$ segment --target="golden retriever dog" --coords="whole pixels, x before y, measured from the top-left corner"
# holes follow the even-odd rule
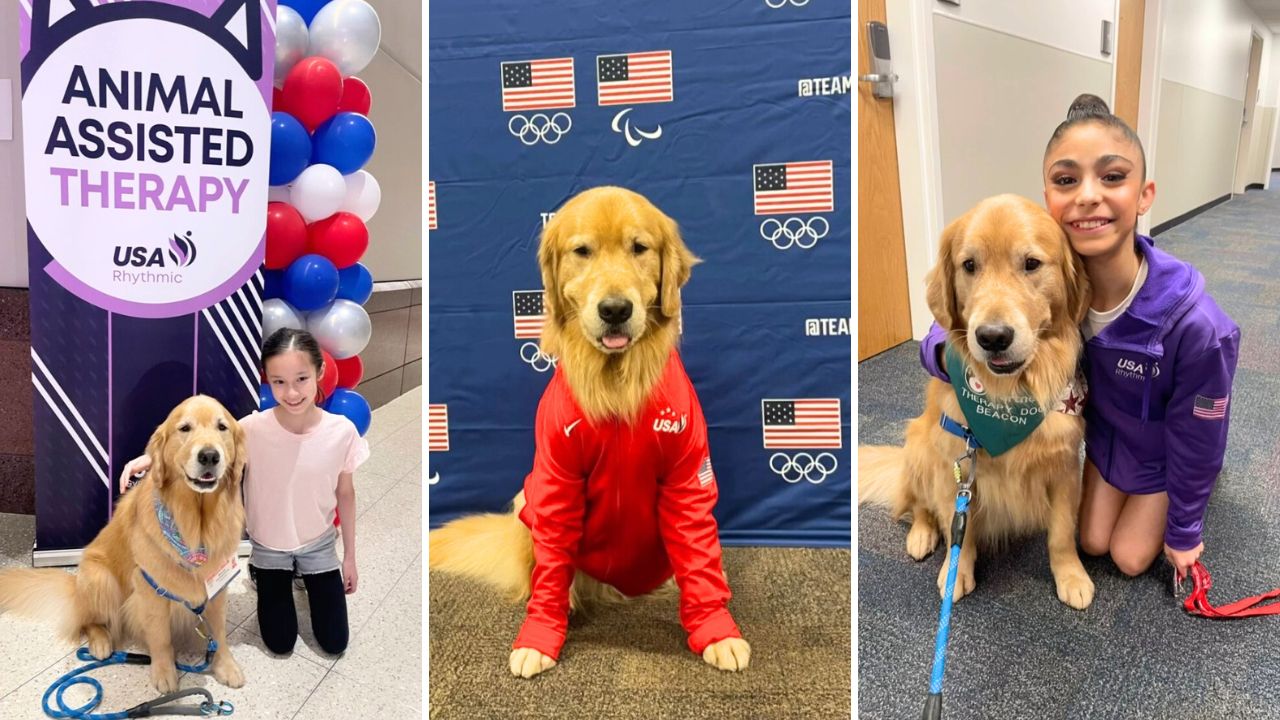
[[[639,421],[667,368],[679,335],[680,291],[698,260],[684,244],[676,223],[640,194],[618,187],[597,187],[571,198],[545,227],[537,256],[545,289],[546,321],[541,339],[542,351],[558,357],[558,368],[589,426],[619,422],[642,434],[650,429]],[[469,516],[454,521],[429,534],[429,567],[484,580],[518,601],[530,597],[535,541],[519,516],[526,503],[524,490],[516,496],[510,513]],[[570,591],[569,604],[576,611],[595,604],[625,601],[623,592],[577,569]],[[719,669],[738,670],[746,668],[750,649],[746,641],[735,637],[712,643],[703,653],[704,660]],[[513,650],[509,666],[514,675],[530,677],[556,664],[552,658],[528,647]],[[674,587],[669,579],[658,592]],[[566,437],[577,423],[565,427]],[[652,512],[636,515],[652,519]]]
[[[84,550],[77,575],[54,569],[15,569],[0,571],[0,609],[55,622],[61,636],[71,643],[86,641],[92,656],[101,659],[131,642],[145,646],[151,657],[151,682],[163,694],[178,689],[175,647],[204,650],[206,643],[195,635],[196,617],[187,607],[158,595],[142,576],[144,570],[162,588],[195,607],[207,603],[205,578],[236,552],[243,532],[244,515],[239,482],[247,455],[241,427],[220,403],[208,396],[195,396],[179,404],[153,433],[145,450],[154,463],[146,476],[120,500],[109,523]],[[245,679],[226,642],[226,592],[208,601],[203,615],[218,647],[210,666],[215,679],[230,687],[241,687]],[[196,568],[188,563],[163,534],[157,514],[157,500],[169,510],[187,548],[205,548],[208,560]]]
[[[927,300],[932,313],[972,375],[989,400],[999,403],[1030,396],[1044,419],[1021,443],[995,457],[979,449],[967,529],[961,547],[953,598],[958,599],[975,589],[974,565],[979,547],[1047,529],[1049,558],[1059,600],[1078,610],[1090,605],[1095,589],[1079,558],[1074,540],[1081,481],[1080,449],[1084,427],[1082,416],[1055,410],[1075,375],[1083,343],[1078,327],[1087,310],[1090,293],[1082,262],[1071,250],[1063,231],[1041,207],[1013,194],[986,199],[944,229],[936,264],[928,274]],[[910,512],[912,519],[906,542],[908,555],[921,561],[936,548],[941,528],[948,551],[957,491],[952,465],[966,450],[965,441],[940,426],[941,413],[968,427],[953,385],[932,378],[926,392],[924,413],[907,425],[905,448],[859,448],[858,502],[889,506],[896,518]],[[946,561],[938,576],[939,591],[945,593]]]

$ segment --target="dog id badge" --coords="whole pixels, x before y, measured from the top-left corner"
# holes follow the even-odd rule
[[[218,567],[216,571],[205,579],[207,597],[210,601],[229,584],[241,572],[234,552],[228,560]]]

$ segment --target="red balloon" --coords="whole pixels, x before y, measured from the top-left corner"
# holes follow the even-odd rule
[[[306,252],[308,235],[306,223],[297,210],[287,203],[281,202],[269,202],[268,207],[266,234],[266,249],[264,265],[268,269],[278,270],[286,268],[295,260]]]
[[[336,268],[343,269],[356,263],[367,249],[369,242],[368,232],[364,223],[357,215],[347,212],[338,212],[322,220],[317,221],[307,226],[308,243],[307,248],[308,252],[321,255],[330,260]]]
[[[344,79],[342,97],[338,108],[338,112],[354,112],[368,117],[371,105],[371,92],[368,86],[360,79],[354,76],[350,76]]]
[[[288,73],[283,84],[282,99],[287,112],[296,117],[309,132],[313,132],[318,126],[337,112],[343,89],[342,77],[335,64],[327,59],[317,55],[300,60]]]
[[[340,373],[336,361],[328,351],[321,349],[324,364],[323,374],[319,377],[317,403],[322,402],[324,398],[328,398],[334,391],[338,385]]]
[[[359,384],[362,379],[364,370],[361,358],[357,355],[342,359],[336,361],[338,370],[338,387],[353,389]]]
[[[283,95],[281,89],[273,86],[272,89],[272,108],[273,112],[282,111],[284,106]]]

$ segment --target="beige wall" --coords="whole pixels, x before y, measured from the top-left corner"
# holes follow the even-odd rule
[[[370,118],[377,134],[375,154],[365,169],[378,180],[382,193],[382,200],[378,212],[369,222],[370,246],[362,261],[370,270],[375,281],[422,280],[422,209],[425,192],[421,179],[422,121],[421,22],[422,4],[405,0],[369,0],[379,14],[383,31],[381,48],[371,63],[358,75],[369,85],[372,97]]]
[[[1043,201],[1043,182],[1040,171],[1045,146],[1054,128],[1063,120],[1075,96],[1086,91],[1110,99],[1112,80],[1112,64],[1035,41],[959,21],[939,14],[934,16],[934,44],[942,182],[942,220],[944,224],[959,216],[983,197],[1010,192],[1022,195],[1041,205]]]
[[[1151,210],[1151,220],[1153,227],[1231,192],[1243,101],[1194,88],[1167,79],[1162,81],[1157,132],[1158,162],[1152,177],[1157,187],[1156,201]]]

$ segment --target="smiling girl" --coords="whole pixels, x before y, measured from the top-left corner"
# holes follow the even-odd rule
[[[1079,525],[1081,548],[1090,555],[1108,554],[1123,573],[1133,576],[1144,572],[1162,551],[1169,563],[1184,574],[1203,552],[1203,521],[1208,500],[1223,462],[1230,411],[1230,397],[1241,331],[1204,290],[1204,277],[1192,266],[1157,248],[1152,238],[1136,233],[1137,218],[1147,212],[1155,199],[1155,183],[1146,177],[1145,153],[1136,134],[1095,95],[1079,95],[1049,141],[1043,158],[1044,196],[1047,209],[1064,230],[1074,251],[1082,258],[1094,292],[1083,327],[1089,396],[1086,408],[1086,454]],[[946,334],[935,325],[921,345],[921,361],[934,376],[948,379],[937,355],[945,344]]]

